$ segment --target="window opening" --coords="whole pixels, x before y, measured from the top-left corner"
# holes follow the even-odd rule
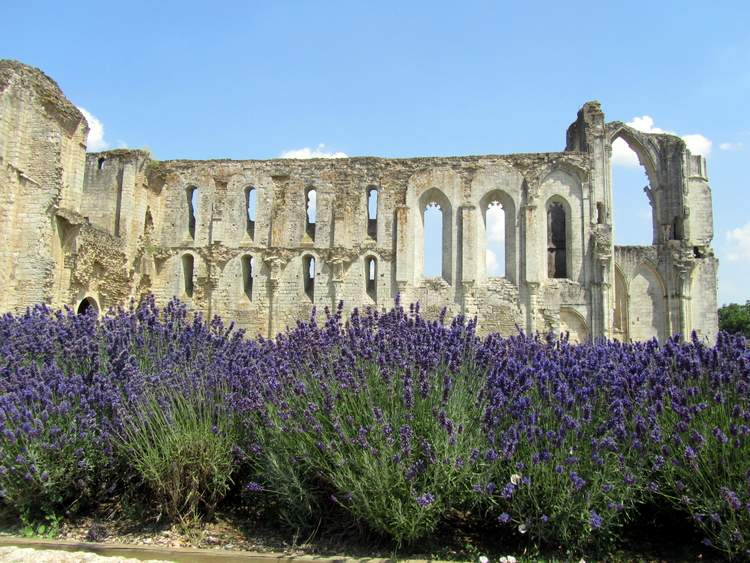
[[[505,225],[506,219],[505,210],[499,201],[491,201],[485,211],[485,228],[486,238],[485,259],[486,273],[488,277],[505,277],[506,273],[505,238]]]
[[[196,231],[196,219],[198,204],[198,197],[199,195],[198,188],[194,187],[190,187],[187,191],[187,196],[189,212],[188,223],[190,237],[194,239]]]
[[[373,257],[367,258],[365,263],[366,277],[366,292],[375,302],[377,295],[377,260]]]
[[[311,256],[306,256],[303,262],[304,291],[310,300],[314,302],[314,292],[316,268],[315,258]]]
[[[252,294],[254,271],[253,273],[254,259],[252,256],[243,256],[242,261],[242,268],[243,290],[248,300],[252,301]]]
[[[424,210],[423,255],[423,274],[425,278],[440,277],[443,275],[443,239],[444,219],[442,209],[438,203],[434,202],[429,202]]]
[[[306,232],[309,237],[314,240],[315,236],[316,218],[316,210],[317,198],[315,189],[309,189],[306,193]]]
[[[558,202],[554,202],[549,205],[547,213],[548,272],[548,277],[553,278],[567,278],[567,253],[566,242],[567,237],[566,226],[566,216],[564,208],[562,204]]]
[[[368,191],[368,216],[367,233],[370,238],[375,239],[377,238],[377,218],[378,196],[378,192],[377,188],[370,188]]]
[[[256,191],[253,187],[249,187],[246,191],[245,203],[246,211],[246,230],[250,237],[254,237],[255,224],[256,218],[256,210],[257,196]]]
[[[194,287],[193,283],[194,263],[194,259],[191,254],[187,254],[182,257],[184,288],[185,293],[188,297],[192,297]]]

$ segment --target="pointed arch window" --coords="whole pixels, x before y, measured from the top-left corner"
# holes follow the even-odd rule
[[[194,277],[194,257],[190,254],[185,254],[182,258],[183,282],[184,292],[187,297],[192,297],[194,288],[193,275]]]
[[[556,201],[549,204],[547,210],[547,236],[548,258],[548,278],[566,278],[568,274],[567,269],[567,220],[565,208],[561,202]]]
[[[242,276],[243,292],[249,301],[253,301],[253,290],[254,268],[254,258],[249,255],[242,256]]]
[[[369,238],[376,240],[377,238],[377,222],[378,200],[378,189],[375,187],[370,187],[367,191],[367,214],[368,218],[367,227],[367,233]]]
[[[365,263],[365,286],[367,295],[374,301],[377,301],[377,261],[375,257],[371,256],[366,258]]]
[[[199,200],[199,192],[198,188],[194,186],[190,186],[187,190],[188,218],[188,230],[190,237],[194,239],[196,231],[197,212]]]
[[[316,261],[314,257],[308,255],[303,258],[303,284],[304,292],[311,301],[314,301],[316,266]]]
[[[251,186],[245,189],[245,197],[244,201],[245,207],[246,227],[246,231],[251,238],[254,238],[256,217],[257,195],[257,190]]]

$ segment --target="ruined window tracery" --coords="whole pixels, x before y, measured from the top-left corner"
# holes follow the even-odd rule
[[[257,194],[255,189],[253,186],[246,188],[245,193],[246,223],[246,230],[249,236],[252,238],[254,237],[256,216]]]
[[[366,292],[373,301],[377,301],[377,261],[375,257],[369,256],[365,261]]]
[[[193,276],[194,274],[194,257],[190,254],[185,254],[182,258],[183,279],[184,287],[184,292],[187,297],[192,297],[194,288]]]
[[[313,241],[315,238],[317,195],[315,188],[309,188],[306,192],[306,225],[305,232]]]
[[[251,255],[242,256],[242,276],[243,290],[248,300],[252,301],[253,297],[253,293],[254,263],[254,259]]]
[[[314,301],[315,280],[316,272],[316,262],[314,257],[308,255],[303,258],[303,281],[304,291],[310,301]]]
[[[561,202],[556,201],[549,204],[547,210],[547,236],[548,258],[548,278],[567,278],[567,220],[565,208]]]
[[[374,187],[369,187],[367,193],[367,207],[368,215],[367,234],[372,239],[377,239],[377,221],[378,195],[378,189]]]
[[[191,186],[187,189],[188,215],[188,229],[190,237],[194,239],[196,231],[196,219],[199,197],[199,191],[197,187]]]

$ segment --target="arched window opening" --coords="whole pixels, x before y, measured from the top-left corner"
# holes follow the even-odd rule
[[[306,195],[306,233],[313,241],[315,237],[317,195],[315,189],[312,188],[307,190]]]
[[[610,212],[612,216],[612,222],[617,224],[614,233],[615,245],[650,245],[656,242],[657,236],[654,219],[654,211],[651,200],[643,195],[644,187],[650,187],[650,181],[645,168],[641,164],[636,153],[624,138],[620,137],[612,142],[611,172],[612,198]]]
[[[304,290],[310,301],[314,301],[315,278],[316,272],[316,267],[315,258],[311,256],[306,256],[303,260],[303,268]]]
[[[103,170],[105,164],[106,158],[102,157],[99,157],[97,163],[97,167],[99,171]]]
[[[441,277],[444,271],[443,264],[443,240],[444,218],[442,209],[437,202],[432,201],[427,204],[423,214],[424,222],[423,242],[424,246],[423,259],[423,274],[425,278]]]
[[[377,218],[378,196],[378,192],[377,188],[372,187],[368,189],[367,195],[368,203],[367,209],[368,211],[368,216],[367,233],[370,239],[377,239]]]
[[[187,297],[192,297],[194,288],[193,276],[194,272],[194,257],[190,254],[185,254],[182,258],[184,292]]]
[[[486,236],[485,261],[486,273],[488,277],[506,277],[505,229],[506,217],[505,209],[499,201],[491,201],[485,211],[485,230]]]
[[[246,230],[250,237],[254,237],[256,214],[257,193],[254,187],[250,187],[246,189],[245,196],[246,220]]]
[[[254,271],[253,267],[254,265],[254,258],[248,255],[242,257],[242,270],[243,290],[248,300],[252,301],[252,295]]]
[[[548,256],[548,278],[567,278],[567,222],[565,210],[563,206],[560,202],[553,202],[548,206],[547,213],[547,234]]]
[[[596,223],[599,224],[604,224],[605,220],[604,206],[602,202],[597,202],[596,207],[597,212]]]
[[[196,227],[196,219],[199,200],[199,191],[197,187],[192,186],[187,189],[187,199],[189,212],[188,219],[189,234],[191,238],[195,239]]]
[[[95,300],[91,297],[87,297],[82,300],[77,309],[77,313],[81,315],[92,314],[98,315],[99,309],[97,304]]]
[[[366,292],[373,301],[377,301],[377,260],[373,257],[368,257],[365,262],[366,288]]]

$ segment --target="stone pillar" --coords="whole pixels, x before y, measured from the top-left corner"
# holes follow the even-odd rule
[[[396,231],[396,282],[399,294],[401,294],[402,303],[406,303],[408,288],[410,284],[413,268],[413,264],[410,264],[409,225],[409,208],[406,206],[397,206],[395,211],[396,221],[395,227]]]
[[[462,243],[461,252],[462,259],[461,264],[462,308],[462,313],[468,318],[474,317],[477,313],[477,305],[475,293],[476,271],[477,270],[476,233],[477,207],[472,205],[464,205],[459,208],[459,212],[461,220],[461,239]]]
[[[540,282],[527,282],[528,294],[527,319],[527,331],[530,335],[540,329],[537,325],[538,301],[538,295],[540,287]]]

